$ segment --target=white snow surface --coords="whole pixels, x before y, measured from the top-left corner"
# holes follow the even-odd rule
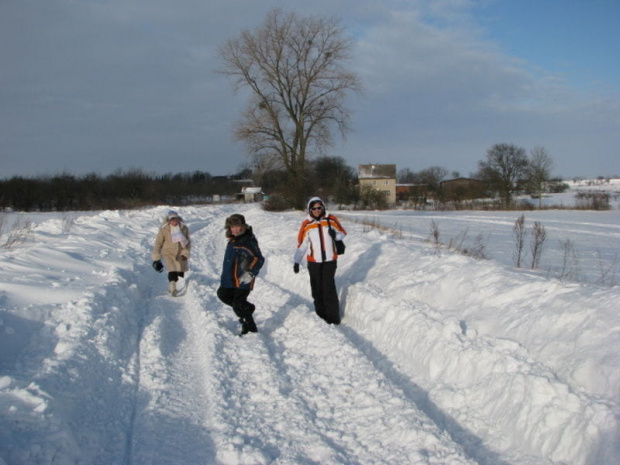
[[[558,279],[552,253],[538,271],[510,264],[512,226],[521,212],[455,212],[448,214],[409,211],[367,213],[335,211],[348,231],[346,254],[340,257],[336,279],[343,317],[341,326],[328,326],[314,314],[306,266],[296,276],[291,263],[302,212],[269,213],[254,205],[177,207],[190,229],[193,246],[189,272],[178,298],[167,296],[166,274],[153,271],[150,256],[157,229],[169,206],[132,211],[27,215],[35,224],[31,240],[0,251],[0,464],[288,464],[603,465],[620,463],[620,286],[596,278],[596,267],[582,267],[580,280]],[[242,213],[252,226],[267,260],[249,300],[255,303],[259,333],[238,337],[239,325],[231,309],[218,301],[216,294],[225,246],[224,219],[234,212]],[[576,247],[604,248],[610,271],[620,249],[620,210],[604,212],[540,211],[533,220],[549,225],[550,244],[569,232]],[[474,259],[434,245],[427,240],[431,218],[449,235],[467,226],[471,234],[488,233],[489,259]],[[358,219],[369,216],[388,225],[399,224],[397,234],[363,225]]]

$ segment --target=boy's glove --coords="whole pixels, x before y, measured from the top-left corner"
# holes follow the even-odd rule
[[[297,274],[299,271],[299,264],[297,263],[295,263],[293,269],[295,274]]]
[[[251,272],[245,271],[247,272],[244,272],[240,279],[240,282],[244,284],[249,284],[252,280],[254,277]]]
[[[155,260],[157,261],[153,261],[152,265],[155,270],[160,273],[163,271],[163,267],[164,268],[162,263],[161,260]]]

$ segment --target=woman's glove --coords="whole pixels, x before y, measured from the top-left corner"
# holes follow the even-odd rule
[[[161,260],[155,260],[157,261],[153,261],[152,265],[155,270],[160,273],[163,271],[163,267],[164,268],[162,263]]]
[[[299,263],[294,263],[294,265],[293,269],[295,274],[299,273]]]

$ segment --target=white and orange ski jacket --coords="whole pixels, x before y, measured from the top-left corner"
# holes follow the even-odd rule
[[[302,223],[298,235],[298,245],[294,257],[294,263],[301,263],[305,254],[308,262],[312,262],[319,263],[338,260],[334,240],[329,232],[330,228],[335,231],[335,240],[341,240],[347,235],[346,231],[335,216],[331,215],[325,210],[324,213],[319,219],[314,218],[309,211],[308,217]],[[323,203],[319,197],[313,197],[308,204],[308,210],[312,204],[319,202]]]

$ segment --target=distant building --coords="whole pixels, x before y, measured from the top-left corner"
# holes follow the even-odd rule
[[[262,201],[264,197],[264,194],[261,187],[244,187],[241,189],[241,193],[236,194],[236,200],[241,201],[248,203],[257,202]]]
[[[440,189],[442,197],[444,201],[456,201],[477,199],[485,197],[487,188],[486,184],[482,181],[474,179],[461,177],[450,180],[442,181],[440,184]]]
[[[370,164],[366,165],[358,165],[358,176],[360,188],[361,190],[365,186],[369,186],[374,189],[382,192],[386,197],[388,205],[392,205],[396,203],[396,164]]]
[[[428,196],[427,194],[428,186],[424,184],[396,184],[396,198],[400,205],[412,205],[421,206],[426,205]]]
[[[409,197],[410,193],[416,186],[417,185],[409,183],[407,184],[396,184],[395,187],[396,193],[396,197],[400,200],[405,200]]]

